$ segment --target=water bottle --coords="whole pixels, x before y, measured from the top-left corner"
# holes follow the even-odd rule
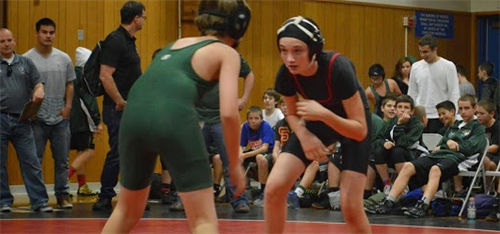
[[[476,217],[476,213],[475,198],[473,197],[472,196],[469,200],[467,213],[467,217],[469,221],[475,221]]]

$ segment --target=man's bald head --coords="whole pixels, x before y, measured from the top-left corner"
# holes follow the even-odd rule
[[[5,28],[0,28],[0,53],[3,59],[10,59],[13,55],[14,51],[15,41],[12,33],[9,29]]]

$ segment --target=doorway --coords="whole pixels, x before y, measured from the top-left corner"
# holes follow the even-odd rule
[[[494,15],[492,16],[481,16],[477,18],[477,28],[478,36],[477,34],[478,56],[478,67],[482,62],[488,61],[494,64],[494,71],[492,75],[495,79],[499,80],[500,68],[500,15]],[[482,89],[482,82],[478,80],[478,97],[480,97]],[[476,71],[475,74],[477,74],[477,67],[475,68],[470,68]]]

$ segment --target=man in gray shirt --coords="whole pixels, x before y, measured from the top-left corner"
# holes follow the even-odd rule
[[[58,208],[72,209],[72,205],[69,199],[69,186],[68,182],[69,162],[70,136],[69,117],[72,103],[73,93],[73,81],[76,77],[70,57],[65,53],[57,49],[52,46],[55,35],[56,26],[54,21],[48,18],[42,18],[36,24],[36,35],[37,41],[36,46],[24,54],[24,55],[32,60],[40,73],[45,86],[45,97],[40,108],[37,115],[37,119],[32,125],[35,138],[37,154],[41,165],[47,140],[50,140],[51,150],[54,161],[55,193]]]
[[[461,65],[456,64],[457,76],[459,81],[460,97],[461,97],[467,94],[474,95],[475,97],[476,93],[474,87],[468,80],[466,76],[465,75],[465,70],[463,66]]]
[[[1,27],[0,32],[0,96],[1,124],[0,131],[1,141],[0,164],[0,212],[9,212],[11,211],[14,198],[11,193],[9,187],[7,169],[8,143],[10,140],[15,147],[21,171],[32,209],[36,211],[49,212],[53,209],[47,205],[48,199],[46,188],[43,181],[41,166],[37,158],[36,153],[34,136],[31,127],[30,122],[19,122],[18,120],[22,112],[24,104],[30,100],[36,103],[42,102],[44,95],[44,86],[40,76],[34,64],[27,58],[14,53],[15,40],[10,30]]]

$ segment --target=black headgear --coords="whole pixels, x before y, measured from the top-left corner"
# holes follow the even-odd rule
[[[240,39],[245,33],[248,27],[250,22],[251,14],[250,10],[242,1],[238,1],[238,7],[237,11],[231,14],[227,14],[222,12],[218,9],[204,9],[199,11],[198,15],[207,14],[217,16],[224,18],[224,21],[222,25],[215,25],[212,29],[216,30],[220,30],[226,32],[232,38],[236,40]]]
[[[324,39],[317,25],[313,20],[309,18],[305,18],[301,16],[297,16],[289,19],[283,23],[283,24],[277,32],[277,42],[279,48],[279,40],[283,37],[290,37],[298,39],[302,41],[309,46],[310,58],[315,54],[317,59],[323,48],[324,43]]]
[[[373,64],[369,69],[369,76],[380,76],[384,78],[385,78],[385,73],[384,69],[382,65],[377,63],[378,64]]]

